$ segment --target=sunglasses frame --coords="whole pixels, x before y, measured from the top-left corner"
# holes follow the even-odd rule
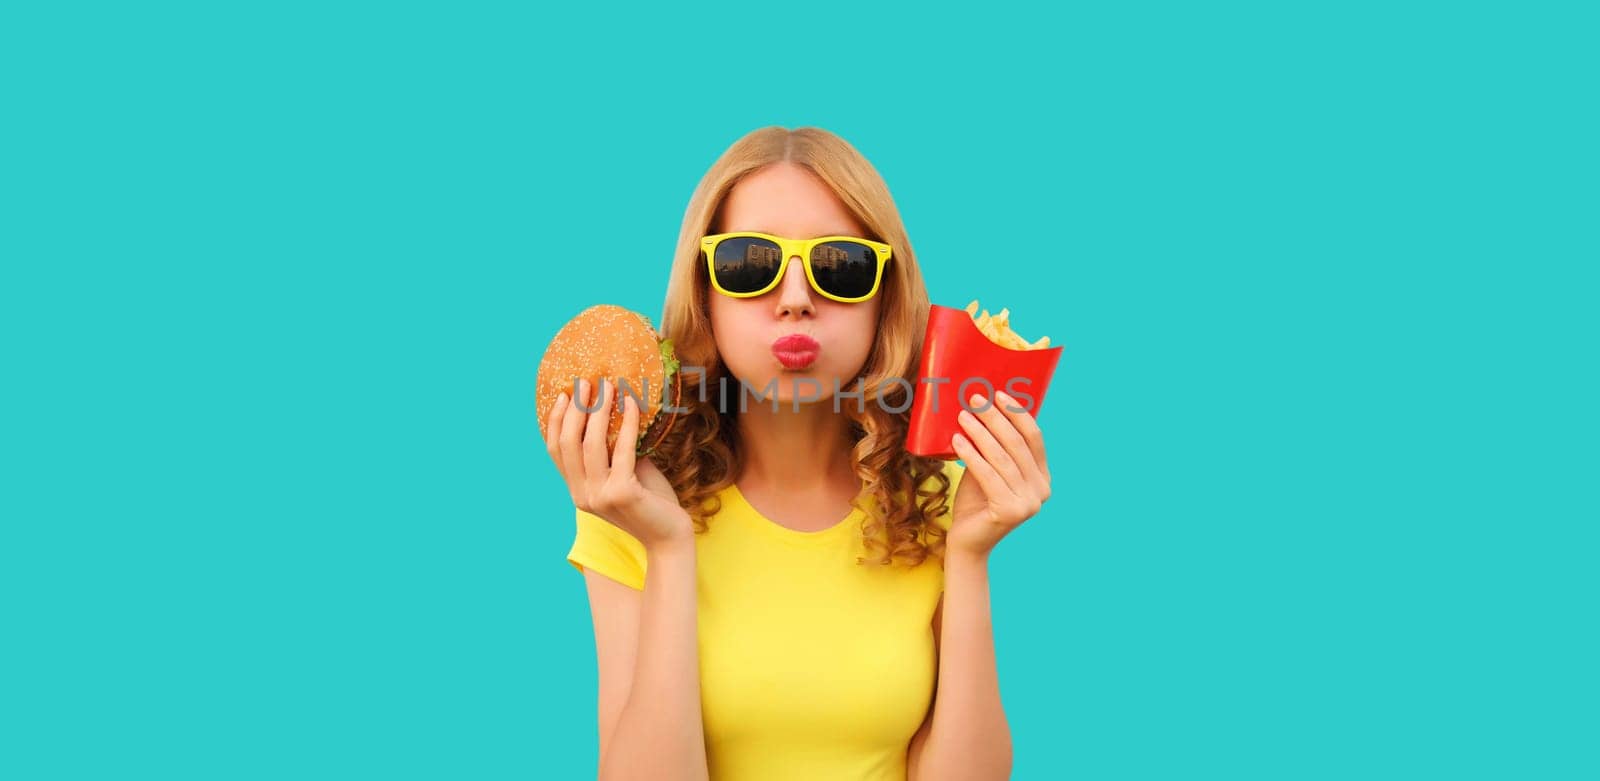
[[[885,266],[892,256],[892,250],[889,244],[853,236],[835,235],[806,239],[792,239],[759,232],[731,232],[704,236],[701,241],[701,250],[706,259],[708,275],[717,293],[734,298],[755,298],[773,290],[783,279],[791,258],[800,256],[810,286],[819,294],[831,300],[843,303],[856,303],[872,299],[880,290]],[[817,282],[812,269],[811,252],[817,245],[831,241],[849,241],[865,245],[874,250],[878,260],[872,289],[863,296],[855,298],[840,297],[822,289]],[[782,254],[780,266],[772,282],[759,291],[744,293],[729,292],[718,283],[714,260],[716,250],[722,241],[731,238],[759,238],[771,241],[778,245]]]

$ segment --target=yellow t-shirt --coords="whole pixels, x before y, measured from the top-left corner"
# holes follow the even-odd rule
[[[795,531],[762,517],[732,484],[721,492],[722,509],[696,537],[699,654],[703,719],[711,780],[722,781],[806,779],[905,779],[908,743],[927,714],[935,687],[936,655],[931,620],[944,584],[942,565],[932,556],[918,566],[857,564],[854,557],[865,554],[859,509],[835,526],[816,532]],[[647,564],[644,547],[633,536],[598,516],[579,510],[575,540],[567,558],[581,573],[585,566],[641,591]],[[951,497],[966,467],[949,460],[944,470],[951,480]],[[948,531],[951,521],[948,510],[936,521]]]

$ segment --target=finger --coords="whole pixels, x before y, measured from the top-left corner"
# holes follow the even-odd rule
[[[986,495],[991,501],[1012,494],[1004,479],[974,446],[968,438],[960,434],[955,434],[952,439],[952,444],[957,454],[965,463],[971,478],[976,479]]]
[[[639,422],[639,412],[634,398],[624,393],[621,397],[623,408],[623,416],[619,435],[613,455],[612,467],[614,475],[625,478],[634,474]]]
[[[997,392],[996,397],[997,407],[1011,422],[1021,437],[1033,459],[1034,472],[1048,482],[1048,476],[1042,432],[1034,416],[1025,409],[1022,404],[1004,392]]]
[[[609,474],[609,461],[607,453],[607,441],[615,383],[601,377],[597,386],[597,398],[600,406],[589,416],[586,427],[582,446],[584,454],[586,476],[596,490]]]
[[[975,414],[967,409],[962,409],[958,415],[958,420],[967,437],[990,464],[1005,480],[1009,489],[1007,493],[1021,495],[1026,480],[1019,465],[997,437],[997,432],[1003,429],[1011,430],[1010,434],[1015,435],[1014,429],[1008,421],[990,405],[981,413]]]
[[[563,460],[567,470],[566,476],[573,491],[575,501],[581,506],[587,503],[585,475],[580,436],[585,422],[586,414],[578,405],[581,401],[586,403],[589,396],[589,389],[587,380],[579,379],[575,394],[569,402],[564,417],[561,435],[561,445]]]
[[[991,436],[1000,444],[1021,481],[1012,485],[1018,496],[1026,494],[1028,486],[1040,482],[1032,451],[1013,420],[1001,406],[1016,407],[1016,402],[1000,391],[991,396],[991,403],[977,414]],[[991,458],[1004,474],[1009,474],[1000,461]]]
[[[559,468],[561,463],[560,440],[561,422],[567,406],[568,395],[563,391],[554,401],[551,409],[546,417],[544,438],[547,451]]]

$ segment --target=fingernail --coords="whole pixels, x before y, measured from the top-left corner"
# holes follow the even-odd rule
[[[983,401],[983,396],[974,394],[969,400],[970,407],[977,407],[982,405]]]
[[[1002,391],[997,391],[995,395],[998,400],[1004,403],[1008,403],[1012,401],[1011,397]]]

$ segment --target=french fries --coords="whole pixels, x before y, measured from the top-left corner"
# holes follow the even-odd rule
[[[1009,323],[1009,308],[1003,309],[997,314],[991,315],[986,309],[979,315],[979,302],[975,299],[964,309],[974,320],[976,326],[988,339],[996,344],[1009,349],[1022,350],[1044,349],[1049,346],[1049,337],[1045,336],[1032,343],[1027,342],[1012,330]]]

